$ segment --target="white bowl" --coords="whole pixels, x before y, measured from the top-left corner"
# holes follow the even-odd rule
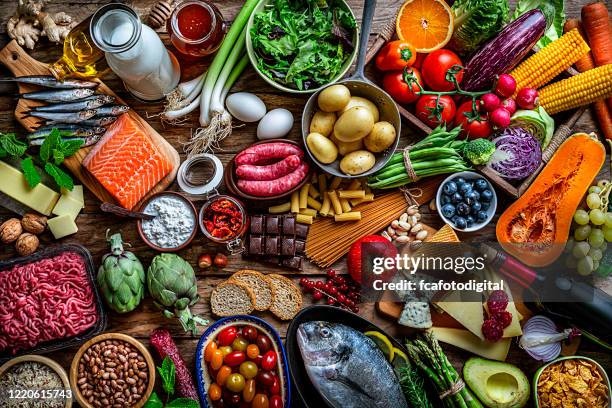
[[[497,198],[495,190],[491,182],[482,175],[478,173],[470,171],[462,171],[464,172],[453,173],[442,182],[438,188],[436,196],[436,208],[441,218],[455,230],[465,232],[472,232],[477,231],[489,224],[494,217],[497,205]],[[443,205],[441,202],[441,197],[443,193],[442,188],[446,183],[460,177],[462,177],[467,180],[484,179],[487,183],[489,188],[493,194],[487,213],[487,217],[483,223],[474,223],[473,226],[462,229],[457,228],[452,221],[443,215],[441,209]]]

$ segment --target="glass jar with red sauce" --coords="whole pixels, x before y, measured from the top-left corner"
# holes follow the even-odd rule
[[[171,42],[178,51],[187,56],[196,58],[206,56],[215,52],[219,47],[225,35],[225,26],[222,15],[215,5],[205,0],[187,0],[180,3],[174,10],[171,16],[167,21],[167,29]]]
[[[249,218],[243,204],[239,200],[227,195],[218,195],[213,192],[200,210],[199,219],[200,227],[204,235],[210,240],[217,243],[225,244],[231,253],[241,253],[244,249],[244,245],[242,238],[248,228]]]

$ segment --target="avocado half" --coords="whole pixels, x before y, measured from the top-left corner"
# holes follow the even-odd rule
[[[490,408],[520,408],[526,406],[530,393],[530,387],[528,379],[520,369],[513,365],[507,363],[489,360],[477,357],[472,357],[464,364],[463,371],[463,376],[466,383],[484,405]]]

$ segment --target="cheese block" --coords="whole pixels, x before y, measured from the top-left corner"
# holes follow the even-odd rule
[[[481,339],[466,330],[450,328],[433,327],[432,330],[436,338],[441,342],[447,343],[485,358],[501,361],[505,360],[509,351],[511,343],[511,338],[504,338],[496,342],[489,342]]]
[[[414,328],[423,329],[432,327],[432,321],[430,311],[429,303],[420,301],[407,301],[398,321],[399,324]]]
[[[60,196],[58,193],[41,183],[33,188],[30,188],[22,172],[11,166],[3,161],[0,161],[0,191],[17,201],[40,213],[49,216]]]
[[[61,193],[62,195],[66,195],[82,204],[81,208],[85,208],[84,201],[84,197],[83,186],[81,185],[74,185],[73,190],[71,191],[64,188],[61,189]]]
[[[456,291],[452,292],[449,292],[441,301],[434,303],[451,316],[472,333],[479,338],[484,341],[484,336],[481,329],[484,322],[484,315],[483,304],[475,300],[473,301],[469,301],[461,300],[461,291]]]
[[[49,219],[47,223],[49,229],[55,238],[59,239],[77,232],[78,228],[73,218],[69,214],[65,214]]]
[[[60,198],[52,211],[53,214],[60,216],[65,215],[69,215],[74,221],[82,209],[82,203],[72,198],[68,195],[62,194]]]

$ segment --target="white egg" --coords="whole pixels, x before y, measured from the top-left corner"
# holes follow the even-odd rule
[[[226,107],[233,117],[244,122],[255,122],[260,120],[266,113],[267,108],[262,100],[254,94],[246,92],[240,92],[229,95],[226,99]]]
[[[262,118],[258,125],[257,132],[257,137],[262,140],[266,139],[281,138],[287,135],[293,126],[294,120],[292,113],[284,108],[279,108],[270,111]]]

